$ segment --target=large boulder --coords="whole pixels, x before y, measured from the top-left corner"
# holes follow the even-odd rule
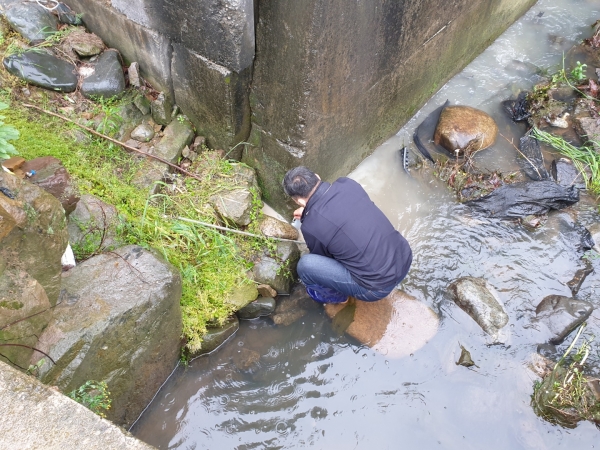
[[[5,58],[3,62],[4,66],[8,72],[30,83],[46,89],[67,92],[71,92],[75,91],[78,81],[76,74],[76,67],[70,63],[60,59],[53,55],[42,51],[27,51],[19,54],[15,53]]]
[[[475,320],[484,331],[497,340],[499,331],[508,323],[509,318],[502,305],[490,291],[486,281],[480,278],[468,277],[464,277],[456,280],[449,285],[448,289],[455,303]]]
[[[19,269],[17,264],[10,267],[0,264],[0,352],[5,360],[21,368],[27,368],[39,336],[50,320],[50,303],[43,287],[25,271]],[[7,346],[1,344],[12,344]]]
[[[448,150],[451,154],[461,156],[481,150],[493,145],[498,133],[498,128],[493,118],[483,111],[467,106],[459,105],[457,106],[447,106],[442,110],[439,121],[434,134],[434,142]]]
[[[115,50],[105,50],[99,57],[94,66],[94,72],[83,80],[81,87],[81,92],[85,98],[109,98],[117,95],[124,91],[125,87],[125,80],[119,53]]]
[[[177,363],[182,326],[180,309],[181,279],[178,271],[159,256],[140,247],[131,245],[89,259],[64,274],[62,282],[61,303],[55,308],[53,318],[40,337],[38,347],[50,355],[57,364],[45,364],[40,371],[40,379],[46,383],[56,385],[65,392],[70,392],[90,380],[107,381],[113,404],[106,417],[126,427],[132,424]],[[41,358],[34,355],[33,364]]]
[[[50,37],[57,32],[58,26],[58,19],[46,9],[37,3],[32,3],[20,2],[12,5],[7,9],[5,17],[12,28],[33,44],[39,43]]]
[[[68,239],[65,212],[59,201],[53,196],[39,187],[14,175],[0,171],[0,259],[4,260],[8,266],[14,266],[26,272],[43,287],[51,306],[55,305],[59,295],[62,269],[61,258],[68,244]]]
[[[543,325],[547,330],[545,338],[549,342],[553,344],[561,344],[567,336],[590,316],[594,308],[592,304],[588,302],[559,295],[549,295],[542,300],[536,309],[536,316],[534,321]]]

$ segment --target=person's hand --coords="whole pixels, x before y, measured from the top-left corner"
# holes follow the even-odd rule
[[[301,208],[296,209],[293,214],[293,218],[296,219],[300,219],[303,213],[304,209],[304,207],[299,207]]]

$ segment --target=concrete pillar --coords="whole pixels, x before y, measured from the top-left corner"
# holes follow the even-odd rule
[[[266,200],[281,211],[289,206],[279,185],[285,171],[296,165],[307,165],[328,181],[348,173],[377,146],[399,129],[433,93],[484,49],[517,18],[534,4],[536,0],[409,0],[401,1],[379,0],[307,0],[300,2],[258,0],[257,49],[251,94],[252,118],[252,147],[248,149],[244,161],[257,168]]]

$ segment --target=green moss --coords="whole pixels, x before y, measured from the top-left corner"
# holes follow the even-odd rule
[[[75,126],[58,119],[21,108],[15,103],[7,113],[7,121],[21,131],[21,139],[15,143],[19,153],[27,159],[50,155],[61,160],[74,180],[80,192],[91,194],[116,207],[123,221],[118,230],[120,241],[159,250],[167,260],[181,271],[183,292],[181,300],[184,336],[191,351],[198,350],[207,327],[212,324],[222,324],[233,313],[233,307],[224,303],[225,295],[237,286],[251,283],[244,274],[251,266],[246,257],[252,247],[256,247],[253,239],[223,234],[213,229],[191,225],[174,219],[179,216],[210,223],[217,221],[212,208],[207,207],[209,197],[227,186],[234,167],[227,161],[210,157],[210,152],[203,153],[189,170],[197,172],[202,181],[186,177],[176,194],[159,194],[150,196],[132,185],[131,181],[142,161],[113,144],[91,137],[88,143],[78,143],[73,139]],[[90,250],[82,247],[81,254]],[[259,213],[255,210],[254,217],[259,218]],[[255,202],[255,209],[259,208],[259,202]]]
[[[24,305],[22,302],[16,301],[0,301],[0,308],[10,309],[13,310],[17,310],[21,309]]]

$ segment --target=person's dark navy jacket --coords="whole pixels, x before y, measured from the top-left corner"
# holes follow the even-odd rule
[[[383,289],[401,281],[407,274],[412,261],[412,252],[407,241],[392,225],[386,216],[371,200],[360,184],[350,178],[340,178],[333,183],[322,182],[307,203],[301,218],[302,224],[301,230],[307,245],[311,253],[333,258],[344,265],[358,284],[369,289]]]

